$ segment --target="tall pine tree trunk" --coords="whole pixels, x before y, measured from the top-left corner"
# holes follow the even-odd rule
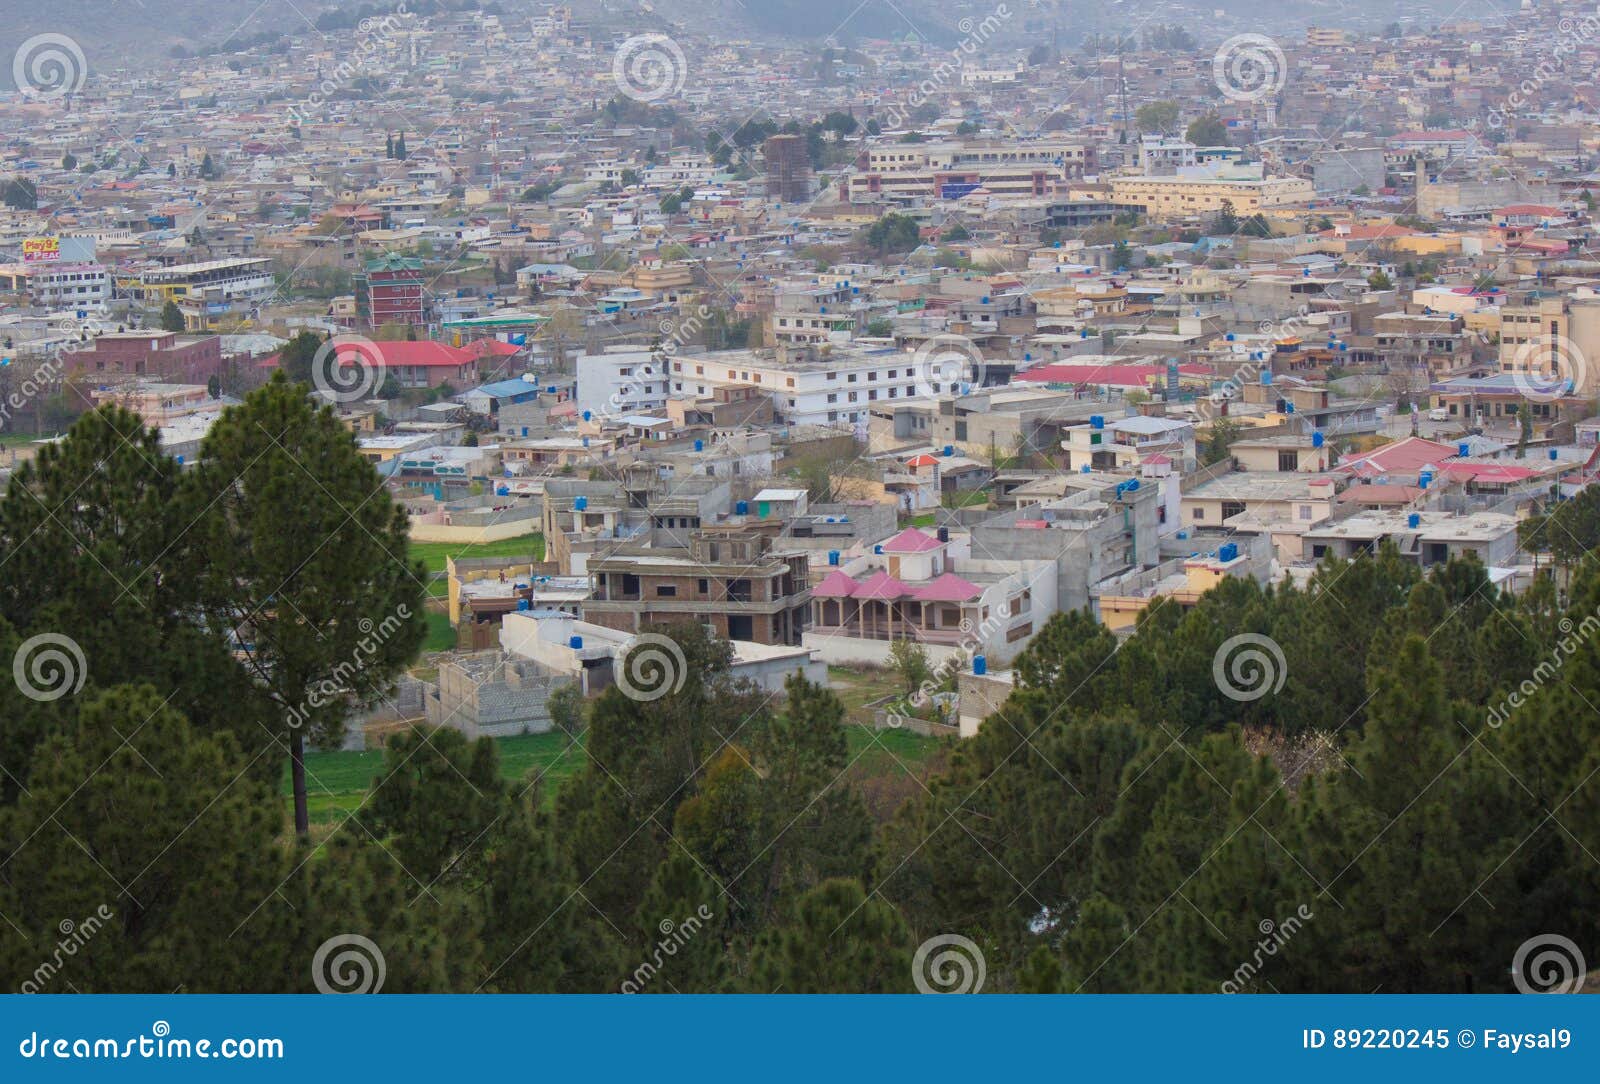
[[[304,744],[302,731],[295,729],[291,736],[291,771],[296,835],[303,838],[309,836],[309,825],[304,760]]]

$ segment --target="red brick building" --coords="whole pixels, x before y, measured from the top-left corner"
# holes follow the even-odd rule
[[[375,329],[389,323],[412,326],[426,323],[425,280],[422,261],[390,254],[368,262],[356,281],[357,311],[365,326]]]
[[[221,377],[224,366],[221,337],[216,335],[190,335],[160,330],[137,330],[106,333],[61,354],[69,374],[84,374],[112,379],[121,376],[136,376],[165,383],[206,384],[213,375]]]

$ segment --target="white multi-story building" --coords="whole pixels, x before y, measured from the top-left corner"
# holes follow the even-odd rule
[[[98,263],[66,263],[35,262],[0,265],[0,290],[26,294],[36,304],[53,307],[80,308],[100,305],[110,298],[110,280],[106,267]]]
[[[633,347],[613,347],[602,352],[577,357],[577,404],[580,412],[588,412],[595,418],[611,418],[660,412],[664,409],[668,393],[668,362],[665,356]]]
[[[700,399],[728,387],[753,387],[772,394],[776,416],[789,425],[865,425],[872,404],[955,392],[961,376],[942,356],[932,363],[904,350],[836,345],[816,347],[780,345],[775,351],[727,351],[672,358],[670,394]]]
[[[973,140],[931,144],[888,144],[869,148],[867,168],[851,175],[847,183],[847,195],[851,202],[868,202],[880,199],[956,199],[981,187],[989,195],[1007,197],[1041,197],[1057,182],[1080,177],[1093,169],[1093,150],[1084,144],[1057,139],[1032,140]]]
[[[648,188],[679,189],[686,186],[696,187],[709,183],[719,169],[704,155],[677,155],[667,161],[646,167],[642,172],[642,183]]]

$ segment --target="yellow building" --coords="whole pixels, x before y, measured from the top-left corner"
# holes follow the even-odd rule
[[[1293,177],[1263,177],[1259,171],[1239,170],[1220,170],[1214,173],[1184,172],[1170,176],[1145,176],[1115,177],[1110,180],[1111,203],[1140,206],[1151,219],[1159,220],[1216,214],[1227,202],[1240,217],[1254,214],[1263,208],[1309,201],[1316,197],[1312,181]]]
[[[1164,565],[1140,575],[1136,581],[1112,586],[1094,598],[1100,621],[1113,633],[1131,633],[1141,614],[1156,601],[1174,603],[1184,609],[1192,608],[1203,595],[1229,575],[1245,575],[1248,570],[1248,557],[1236,554],[1225,560],[1210,556],[1183,560],[1181,571],[1169,571],[1170,565]]]

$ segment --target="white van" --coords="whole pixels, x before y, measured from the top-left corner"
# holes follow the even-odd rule
[[[1427,414],[1428,421],[1436,422],[1446,422],[1450,420],[1450,413],[1448,408],[1443,406],[1430,409]]]

